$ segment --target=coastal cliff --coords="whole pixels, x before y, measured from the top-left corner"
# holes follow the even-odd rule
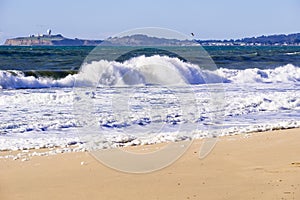
[[[103,41],[101,40],[92,40],[76,39],[78,38],[72,39],[66,38],[64,37],[60,34],[56,35],[45,35],[39,36],[21,37],[9,39],[6,40],[4,45],[11,46],[95,46],[101,43]]]

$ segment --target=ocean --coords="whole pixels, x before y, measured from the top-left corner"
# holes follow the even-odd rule
[[[233,46],[203,47],[215,64],[204,62],[196,47],[168,47],[166,52],[145,48],[140,51],[125,50],[119,47],[103,47],[93,52],[94,47],[22,47],[0,46],[0,150],[19,150],[49,147],[65,147],[76,144],[80,150],[87,143],[95,145],[91,148],[109,148],[121,146],[149,144],[170,141],[177,141],[201,138],[268,130],[300,127],[300,47],[285,46],[281,47],[257,46]]]

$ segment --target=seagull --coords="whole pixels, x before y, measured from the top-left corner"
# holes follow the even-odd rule
[[[192,36],[194,36],[194,33],[191,33]]]

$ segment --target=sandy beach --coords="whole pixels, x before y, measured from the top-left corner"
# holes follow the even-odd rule
[[[57,0],[45,1],[0,1],[0,200],[300,200],[300,30],[299,26],[300,12],[300,0],[274,1],[157,1],[77,1],[73,2]]]
[[[285,130],[220,137],[217,144],[211,153],[205,159],[198,159],[198,153],[202,140],[196,140],[184,155],[177,162],[166,168],[149,174],[131,174],[119,172],[111,169],[100,163],[87,152],[77,153],[67,153],[44,157],[33,157],[28,161],[24,162],[20,160],[0,159],[0,200],[11,200],[20,199],[24,200],[45,199],[130,199],[258,199],[300,199],[300,144],[300,129]],[[156,144],[151,146],[130,147],[135,151],[156,148]]]

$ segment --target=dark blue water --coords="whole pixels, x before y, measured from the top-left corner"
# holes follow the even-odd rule
[[[205,48],[217,65],[219,67],[233,69],[243,69],[252,68],[267,69],[271,69],[288,64],[292,64],[296,66],[300,66],[300,46],[281,46],[283,47],[275,46],[253,46],[249,47],[241,46],[234,46],[232,47],[205,47]]]
[[[0,70],[19,70],[25,72],[25,75],[44,76],[53,76],[56,78],[63,77],[69,74],[76,73],[87,56],[95,47],[56,47],[52,46],[46,47],[36,47],[0,46]],[[296,66],[300,66],[300,46],[282,46],[284,47],[274,46],[252,47],[231,46],[229,47],[204,47],[216,64],[218,68],[241,69],[253,68],[266,69],[271,69],[288,64],[292,64]],[[193,56],[197,57],[197,47],[182,47],[182,51],[191,54],[196,54]],[[108,50],[118,52],[118,47],[108,47]],[[172,48],[181,48],[179,47],[170,47],[170,52],[172,52]]]

